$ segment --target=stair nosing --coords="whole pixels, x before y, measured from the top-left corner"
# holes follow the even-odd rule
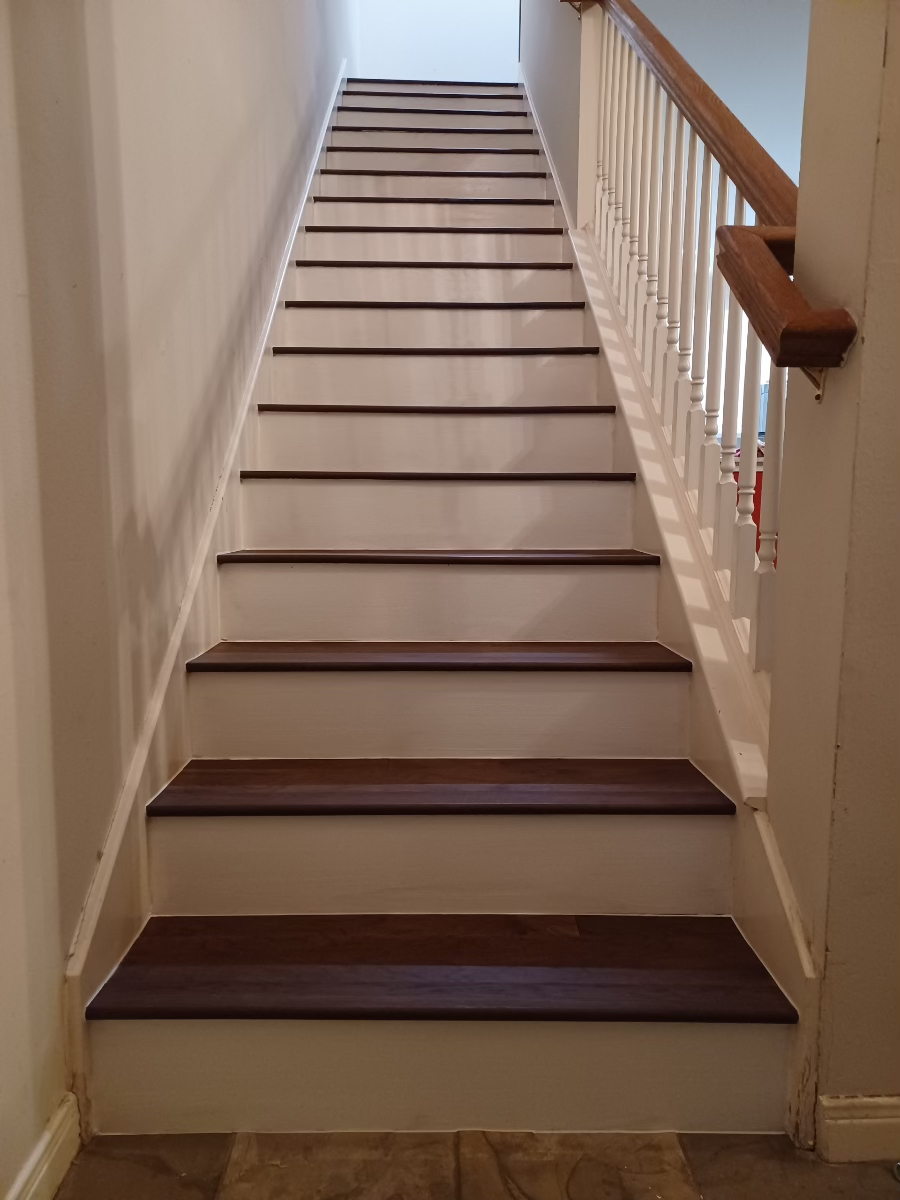
[[[444,136],[451,135],[492,135],[537,137],[534,128],[521,129],[516,127],[494,126],[463,126],[459,127],[443,126],[360,125],[336,124],[331,126],[332,137],[335,133],[389,133],[400,132],[412,134],[424,134]],[[342,149],[331,144],[326,149]]]
[[[545,235],[562,236],[568,231],[564,228],[557,226],[430,226],[370,225],[330,225],[309,223],[304,225],[305,233],[343,233],[438,234],[516,235],[535,236]]]
[[[452,196],[360,195],[344,194],[338,195],[316,194],[311,198],[313,203],[360,204],[379,204],[462,205],[548,207],[552,207],[556,202],[551,198],[473,196]]]
[[[494,116],[509,119],[527,119],[532,115],[527,111],[516,111],[509,109],[479,109],[460,107],[419,107],[397,106],[354,105],[338,104],[337,112],[394,113],[404,113],[422,115],[434,115],[449,114],[457,116],[464,115]],[[332,128],[342,128],[342,125],[333,125]]]
[[[334,168],[322,167],[319,173],[323,175],[330,175],[364,177],[384,177],[461,178],[510,178],[547,179],[549,173],[540,171],[430,171],[409,169],[405,170]]]
[[[593,404],[581,405],[413,405],[343,404],[298,404],[267,402],[261,402],[256,407],[260,412],[396,415],[401,416],[504,416],[599,415],[615,415],[618,406]]]
[[[539,155],[542,151],[537,147],[504,147],[500,146],[474,147],[468,146],[446,147],[372,146],[338,146],[330,145],[324,148],[326,153],[405,153],[420,154],[424,153],[445,154],[453,153],[462,154],[524,154]]]
[[[574,264],[570,262],[523,261],[519,262],[501,261],[466,261],[442,260],[436,261],[400,260],[304,259],[296,259],[293,264],[297,267],[331,268],[402,269],[422,269],[441,270],[445,269],[488,270],[574,270]]]
[[[465,86],[513,89],[517,90],[521,88],[517,81],[508,82],[502,81],[477,81],[412,79],[372,77],[347,77],[345,82],[347,85],[360,83],[379,84],[395,84],[414,85],[430,87],[450,87]],[[524,96],[524,92],[518,92]]]
[[[582,346],[524,347],[510,349],[495,347],[476,348],[472,347],[374,347],[357,346],[350,347],[277,345],[272,348],[272,355],[277,356],[295,355],[331,357],[335,356],[444,357],[560,357],[599,356],[599,347]]]
[[[438,642],[265,642],[223,641],[185,663],[188,674],[267,673],[498,673],[691,674],[693,663],[657,641],[637,642]]]
[[[362,565],[453,566],[596,567],[623,566],[631,568],[660,567],[660,555],[637,551],[631,552],[617,550],[601,551],[308,551],[256,549],[222,552],[217,555],[217,565]]]
[[[457,760],[460,778],[444,777],[447,761],[399,760],[398,778],[390,778],[391,760],[358,760],[355,778],[328,777],[330,764],[308,760],[191,760],[152,800],[146,811],[150,818],[269,816],[534,815],[734,816],[737,806],[687,759],[676,760],[678,776],[660,777],[660,767],[674,760],[575,760],[575,777],[559,778],[554,760],[522,760],[516,766],[521,778],[502,778],[492,777],[479,769],[493,760]],[[614,778],[604,777],[604,768],[615,765]],[[326,777],[315,777],[324,764]]]
[[[460,99],[489,99],[518,100],[525,104],[526,99],[524,93],[520,93],[516,96],[498,96],[493,94],[465,93],[449,94],[426,92],[392,91],[381,89],[345,89],[342,93],[342,97],[351,96],[374,96],[405,97],[427,99],[433,98]]]
[[[321,308],[325,309],[400,310],[432,310],[463,311],[467,310],[510,311],[547,310],[556,311],[585,311],[587,302],[574,300],[560,301],[453,301],[327,300],[303,300],[289,299],[284,302],[284,308],[303,310]]]
[[[241,480],[337,480],[360,481],[437,482],[481,482],[501,484],[543,482],[595,483],[621,482],[633,484],[636,480],[636,472],[453,472],[319,471],[244,469],[240,473]]]

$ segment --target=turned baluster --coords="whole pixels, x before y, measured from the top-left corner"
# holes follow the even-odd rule
[[[662,173],[660,183],[660,193],[658,273],[657,301],[653,327],[650,369],[651,391],[655,406],[659,410],[662,404],[664,373],[664,358],[667,346],[670,249],[672,216],[674,153],[678,115],[674,102],[665,96],[665,128]]]
[[[760,388],[761,344],[757,333],[748,324],[745,358],[742,423],[737,495],[737,512],[734,533],[730,586],[731,607],[735,616],[751,617],[755,609],[756,579],[756,550],[757,528],[753,518],[753,510],[757,471],[758,425]]]
[[[763,464],[762,494],[760,507],[756,610],[755,617],[751,626],[751,656],[755,670],[771,670],[774,635],[774,610],[777,572],[775,566],[778,532],[787,370],[772,365],[770,369]]]
[[[690,133],[685,191],[685,208],[681,268],[680,322],[676,379],[671,410],[671,444],[674,457],[681,457],[684,453],[686,415],[690,402],[691,376],[691,354],[693,330],[694,286],[696,268],[697,166],[699,139],[692,128]]]
[[[735,479],[738,408],[738,398],[740,389],[741,351],[744,316],[734,297],[729,296],[725,362],[725,373],[722,406],[722,432],[719,477],[715,493],[713,559],[716,569],[726,569],[731,567],[733,536],[736,513],[736,484]],[[733,224],[744,224],[745,206],[743,196],[736,191]]]
[[[711,240],[712,155],[704,145],[701,174],[700,195],[700,212],[694,304],[689,405],[686,417],[684,451],[685,457],[683,478],[688,492],[697,489],[699,477],[699,457],[704,431],[704,404],[709,326],[709,307]]]
[[[640,336],[640,354],[645,375],[650,379],[652,372],[652,349],[653,331],[658,300],[660,232],[660,143],[664,92],[655,79],[652,83],[653,100],[652,105],[652,128],[650,140],[651,154],[651,166],[649,186],[649,208],[647,226],[648,234],[645,291],[643,311],[639,312]]]
[[[648,74],[642,62],[637,61],[635,71],[635,94],[634,101],[630,195],[630,211],[628,256],[625,274],[625,290],[623,300],[623,314],[634,339],[634,313],[633,298],[636,286],[641,217],[641,188],[642,170],[645,141],[644,133],[645,83]]]
[[[719,478],[721,450],[718,440],[718,424],[721,402],[724,330],[725,324],[726,284],[717,266],[713,262],[709,330],[709,345],[702,441],[699,449],[697,513],[701,528],[712,527],[714,516],[715,491]],[[716,229],[727,223],[728,201],[728,177],[720,165],[713,242]]]

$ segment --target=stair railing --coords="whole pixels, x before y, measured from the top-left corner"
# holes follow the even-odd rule
[[[748,649],[755,669],[771,669],[776,558],[787,367],[801,367],[820,387],[822,370],[842,364],[857,331],[846,310],[812,310],[792,280],[797,187],[631,0],[601,0],[595,239],[706,546],[735,617],[748,619]],[[762,350],[770,357],[764,441],[760,447]],[[758,486],[759,457],[763,460],[761,496]]]

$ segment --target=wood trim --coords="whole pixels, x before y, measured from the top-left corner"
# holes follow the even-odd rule
[[[530,127],[525,129],[496,126],[431,127],[425,126],[399,126],[377,125],[370,126],[343,124],[332,126],[332,134],[353,132],[372,133],[401,132],[415,134],[431,134],[444,135],[448,134],[517,135],[534,137],[534,130]],[[343,148],[332,143],[329,148],[339,150]],[[410,147],[390,147],[395,151],[409,148]],[[507,114],[513,117],[517,114]]]
[[[217,565],[285,564],[327,565],[331,564],[429,566],[512,566],[659,567],[661,556],[636,550],[433,550],[399,551],[385,550],[353,551],[241,550],[221,553],[217,556]]]
[[[430,226],[368,225],[323,225],[309,223],[304,226],[305,233],[349,233],[410,234],[473,234],[537,236],[541,235],[562,236],[567,232],[565,228],[550,226]]]
[[[355,84],[390,84],[413,85],[431,87],[450,87],[499,88],[516,91],[520,90],[517,82],[485,81],[456,81],[417,79],[405,79],[370,77],[348,77],[346,81],[347,86]]]
[[[442,196],[409,196],[337,195],[318,194],[312,197],[313,203],[386,204],[456,205],[505,206],[541,206],[552,207],[555,202],[552,198],[515,197],[478,197]]]
[[[259,412],[323,414],[369,414],[407,416],[445,416],[486,417],[582,415],[614,415],[617,410],[616,405],[583,404],[577,405],[440,405],[320,404],[291,404],[267,402],[257,405]]]
[[[280,345],[272,347],[272,355],[322,356],[421,357],[431,358],[436,357],[562,357],[597,356],[600,352],[599,347],[581,346],[525,347],[508,349],[504,347],[471,348],[449,347],[382,347],[348,346],[343,347],[327,346],[302,346]]]
[[[405,169],[360,169],[324,167],[320,169],[320,175],[347,176],[451,178],[468,178],[483,179],[492,178],[546,179],[549,175],[544,171],[432,171]]]
[[[325,148],[326,153],[374,153],[397,154],[461,154],[465,155],[480,154],[511,154],[515,155],[526,154],[537,155],[542,152],[536,147],[468,146],[438,147],[357,145],[352,146],[331,144]],[[469,127],[477,132],[479,127]],[[349,127],[333,127],[343,129]]]
[[[857,328],[852,316],[844,309],[813,310],[787,272],[786,230],[776,227],[770,241],[766,227],[725,226],[717,230],[717,264],[731,290],[776,366],[818,369],[841,366],[856,336]]]
[[[441,472],[329,471],[278,470],[253,469],[240,471],[240,480],[275,481],[295,480],[314,481],[356,481],[466,483],[514,484],[545,482],[580,483],[635,483],[636,477],[634,472]]]
[[[526,111],[517,111],[502,109],[478,109],[442,107],[419,107],[415,108],[404,106],[399,107],[363,105],[354,105],[340,104],[336,110],[340,112],[425,114],[439,115],[448,114],[490,116],[501,118],[526,119],[530,114]]]
[[[797,187],[743,125],[644,14],[629,0],[599,0],[619,30],[671,97],[754,210],[762,224],[789,227],[796,223]]]
[[[289,299],[284,302],[285,309],[338,309],[393,310],[475,311],[584,311],[587,305],[585,301],[535,301],[489,302],[467,301],[397,301],[375,300],[295,300]]]

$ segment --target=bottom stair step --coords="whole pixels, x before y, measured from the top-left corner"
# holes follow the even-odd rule
[[[88,1009],[94,1122],[103,1133],[322,1130],[446,1130],[461,1129],[781,1131],[795,1013],[728,918],[443,916],[395,917],[154,918]]]
[[[354,1019],[654,1021],[793,1023],[797,1014],[729,918],[700,917],[446,915],[374,915],[319,916],[153,917],[110,980],[87,1007],[87,1019]]]

